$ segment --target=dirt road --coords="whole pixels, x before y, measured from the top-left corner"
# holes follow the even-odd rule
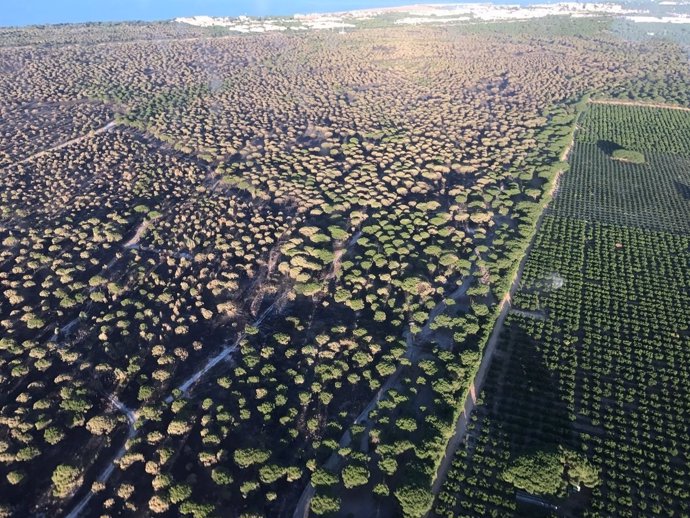
[[[217,354],[205,362],[176,388],[181,392],[183,397],[187,397],[191,389],[215,366],[238,351],[240,343],[246,336],[246,331],[238,336],[235,341],[225,344]],[[138,430],[134,425],[139,411],[128,408],[113,396],[108,397],[111,404],[127,417],[130,424],[129,431],[122,446],[115,454],[97,477],[97,481],[104,483],[109,479],[113,472],[117,461],[123,457],[127,450],[128,441],[136,437]],[[70,511],[66,518],[78,518],[84,511],[90,502],[94,492],[90,491]],[[280,305],[282,299],[278,298],[265,309],[254,321],[252,325],[258,328]],[[138,241],[147,227],[144,222],[137,230],[134,237],[124,246],[132,248],[138,247]],[[369,413],[381,396],[390,385],[386,384],[382,387],[377,396],[357,419],[361,419]],[[361,235],[360,231],[348,244],[344,249],[343,254],[354,245]],[[308,493],[309,486],[302,495],[306,502],[306,510],[313,494]],[[173,402],[172,392],[163,400],[167,403]],[[342,441],[349,442],[349,438],[343,436]],[[107,131],[107,126],[100,131]]]
[[[369,415],[384,395],[397,384],[399,378],[403,371],[403,366],[398,366],[395,372],[389,376],[366,406],[354,420],[352,424],[360,424],[368,419]],[[293,518],[308,518],[311,501],[315,493],[315,489],[312,484],[308,482],[300,497],[293,514]],[[416,361],[420,355],[421,349],[414,345],[412,335],[408,333],[407,344],[407,349],[405,355],[410,361]],[[337,467],[340,460],[340,455],[336,450],[327,460],[323,465],[324,469],[332,471]],[[339,442],[340,449],[349,446],[351,439],[349,428],[342,436]]]
[[[151,225],[153,220],[145,219],[137,228],[132,238],[123,245],[124,248],[136,248],[140,240],[143,235]]]
[[[113,407],[114,407],[126,417],[129,424],[128,432],[121,446],[109,463],[105,466],[96,479],[97,482],[105,484],[115,470],[116,464],[126,453],[128,441],[135,437],[137,433],[136,425],[137,413],[119,401],[117,397],[112,394],[106,397]],[[66,518],[79,518],[86,507],[90,502],[95,492],[91,488],[88,493],[78,502],[66,516]]]

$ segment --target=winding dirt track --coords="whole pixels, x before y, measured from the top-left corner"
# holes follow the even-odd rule
[[[137,248],[140,240],[144,233],[145,233],[152,223],[152,220],[146,218],[137,228],[135,233],[133,237],[122,246],[125,248]]]
[[[128,432],[124,442],[115,455],[113,461],[107,464],[99,474],[96,479],[97,482],[104,483],[108,480],[114,471],[116,466],[115,462],[123,457],[127,451],[127,442],[136,436],[137,432],[136,426],[137,412],[132,410],[122,403],[113,395],[106,396],[113,407],[114,407],[126,417],[129,425]],[[77,504],[65,518],[79,518],[90,502],[94,494],[95,494],[92,488]]]
[[[137,423],[138,409],[132,410],[125,405],[113,394],[107,397],[112,406],[126,416],[129,424],[129,430],[122,445],[95,479],[99,482],[106,483],[114,472],[116,464],[127,452],[128,441],[136,437],[138,433]],[[246,335],[246,331],[240,334],[235,341],[224,345],[217,354],[203,363],[200,367],[176,388],[182,392],[182,397],[187,397],[192,387],[196,384],[216,365],[238,351],[240,342]],[[83,515],[94,493],[90,491],[65,514],[66,518],[78,518]],[[260,327],[264,320],[273,314],[280,304],[280,297],[263,311],[252,324],[255,327]],[[361,230],[354,237],[349,240],[343,251],[343,255],[355,244],[361,235]],[[124,246],[138,247],[138,239],[133,239]],[[173,397],[171,393],[163,400],[168,403],[172,402]],[[111,126],[106,125],[100,132],[107,131]],[[136,232],[145,230],[143,223]],[[376,401],[374,401],[366,414],[371,410]],[[365,417],[364,411],[358,419]]]

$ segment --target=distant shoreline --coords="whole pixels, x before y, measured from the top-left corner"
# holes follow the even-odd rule
[[[0,30],[40,28],[55,26],[101,24],[109,24],[164,23],[173,21],[177,18],[204,15],[215,17],[232,17],[247,16],[253,18],[269,18],[292,17],[297,15],[320,14],[338,14],[365,10],[396,9],[418,5],[434,5],[443,6],[467,4],[506,5],[527,6],[559,3],[554,1],[533,2],[522,0],[499,0],[491,2],[480,1],[474,2],[412,2],[381,0],[377,2],[369,2],[365,0],[339,0],[339,5],[325,6],[317,6],[311,2],[294,2],[295,7],[285,9],[285,3],[267,1],[272,6],[272,12],[264,12],[243,8],[244,4],[254,4],[251,0],[233,2],[234,6],[225,5],[214,8],[205,8],[205,4],[175,11],[171,11],[165,0],[153,0],[151,4],[160,3],[161,14],[129,14],[136,10],[138,3],[130,0],[121,0],[118,10],[126,8],[128,3],[133,4],[129,12],[121,15],[105,12],[102,17],[95,16],[91,19],[85,16],[77,17],[73,20],[59,19],[50,20],[46,18],[42,19],[20,21],[23,11],[15,15],[16,20],[12,20],[12,8],[8,6],[3,7],[4,12],[0,16]],[[35,5],[31,12],[42,11]],[[83,0],[84,4],[94,5],[87,0]],[[210,4],[220,3],[215,0],[211,0]],[[59,16],[65,17],[65,13],[60,11]],[[31,0],[34,4],[43,0]]]

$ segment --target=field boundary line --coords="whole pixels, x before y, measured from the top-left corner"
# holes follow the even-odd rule
[[[683,106],[675,104],[654,102],[639,100],[611,99],[591,99],[587,102],[591,104],[610,105],[653,108],[662,109],[666,109],[690,112],[690,107]]]
[[[545,191],[540,214],[535,224],[531,235],[516,269],[513,274],[510,286],[499,303],[497,316],[488,339],[483,348],[481,361],[470,383],[452,434],[447,443],[445,453],[437,469],[431,488],[433,499],[431,509],[425,514],[425,518],[431,516],[434,512],[434,504],[446,480],[458,447],[466,437],[468,424],[487,375],[502,332],[505,320],[512,307],[512,298],[518,289],[521,282],[523,273],[549,207],[557,194],[559,183],[562,175],[568,170],[562,166],[554,175],[549,188]],[[574,118],[570,140],[558,156],[561,161],[567,160],[576,142],[576,134],[580,127],[578,123],[581,115],[587,108],[583,108]]]

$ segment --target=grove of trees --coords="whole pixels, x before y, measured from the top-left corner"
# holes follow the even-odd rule
[[[685,87],[686,56],[668,42],[624,42],[592,21],[561,20],[575,28],[558,36],[538,23],[469,27],[370,27],[343,35],[328,31],[235,35],[166,23],[88,25],[1,30],[0,40],[0,516],[63,516],[79,506],[94,516],[288,516],[301,504],[315,515],[422,515],[431,509],[453,515],[457,493],[484,486],[477,498],[460,498],[468,515],[499,514],[516,506],[508,463],[541,446],[563,447],[562,476],[594,491],[591,509],[603,513],[668,505],[686,511],[684,399],[673,404],[670,393],[684,394],[687,318],[673,309],[687,306],[687,217],[685,119],[676,111],[661,118],[626,107],[592,106],[579,118],[587,94],[620,95],[631,82],[653,82],[655,95],[682,90],[661,73],[666,66]],[[544,206],[557,186],[559,202],[548,209],[515,304],[525,311],[508,315],[505,356],[489,376],[487,398],[516,418],[494,431],[492,408],[481,406],[474,430],[439,501],[431,488],[503,301]],[[645,154],[645,165],[612,161],[597,145],[603,139]],[[628,479],[663,463],[671,467],[631,500]],[[620,126],[630,120],[678,135],[674,141]],[[644,182],[636,194],[617,195],[615,174]],[[538,419],[544,444],[533,444],[518,431]],[[524,374],[523,355],[543,354],[547,365]],[[630,442],[614,441],[601,432],[634,429]],[[571,170],[561,161],[579,123]],[[526,381],[547,394],[516,400]],[[589,159],[614,172],[604,186],[599,169],[582,166]],[[562,397],[559,413],[540,411]],[[564,432],[572,420],[580,427],[575,435]],[[531,318],[555,311],[559,320]],[[652,168],[660,173],[654,182],[645,179]],[[628,255],[635,247],[651,254]]]

